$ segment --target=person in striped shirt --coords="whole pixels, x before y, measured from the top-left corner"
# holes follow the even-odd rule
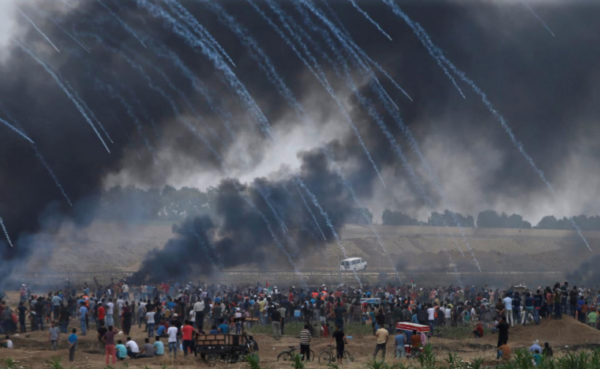
[[[311,335],[308,324],[304,324],[304,328],[300,333],[300,353],[302,356],[302,360],[304,360],[306,357],[306,361],[310,361],[310,344],[312,336]]]

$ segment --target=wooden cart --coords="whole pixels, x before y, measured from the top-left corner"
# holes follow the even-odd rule
[[[196,339],[195,350],[195,354],[200,356],[212,366],[216,364],[217,360],[221,360],[228,363],[235,363],[241,361],[245,361],[247,355],[258,354],[258,346],[252,335],[241,335],[209,334],[207,335],[198,335]]]

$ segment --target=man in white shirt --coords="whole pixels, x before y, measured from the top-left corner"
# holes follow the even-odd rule
[[[503,300],[503,301],[505,308],[505,314],[507,323],[509,323],[513,328],[514,326],[513,312],[512,303],[512,299],[511,297],[507,295]]]
[[[140,352],[139,347],[136,342],[131,339],[131,337],[127,337],[126,347],[127,349],[127,354],[130,358],[135,359],[138,357]]]
[[[204,316],[205,303],[204,303],[203,299],[199,299],[193,306],[193,311],[195,312],[195,316],[196,328],[200,331],[202,331],[203,326]]]
[[[157,314],[153,311],[148,311],[146,314],[146,320],[148,335],[149,338],[154,337],[155,321],[155,314]]]
[[[172,351],[173,353],[174,359],[176,358],[177,350],[178,350],[177,343],[177,338],[178,328],[174,326],[172,326],[168,328],[167,332],[168,336],[169,354],[170,355]]]
[[[437,306],[433,307],[434,306],[430,306],[427,310],[428,315],[428,319],[430,330],[430,336],[433,336],[434,330],[435,317],[435,313],[437,308]]]
[[[106,326],[114,326],[114,321],[113,317],[114,311],[114,304],[112,301],[112,299],[109,299],[109,301],[106,305]]]

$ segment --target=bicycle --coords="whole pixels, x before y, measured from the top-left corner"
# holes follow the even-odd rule
[[[292,361],[295,355],[296,355],[296,351],[300,349],[298,346],[289,346],[289,350],[285,350],[278,354],[277,359],[277,361]],[[306,361],[314,361],[315,355],[314,351],[310,349],[310,359]]]
[[[325,351],[320,353],[318,361],[320,365],[327,365],[332,363],[336,361],[337,359],[337,353],[334,346],[332,345],[328,345],[328,351]],[[353,362],[354,358],[352,357],[348,351],[344,350],[343,358],[348,362]]]

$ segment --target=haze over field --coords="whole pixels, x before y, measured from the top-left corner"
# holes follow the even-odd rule
[[[499,270],[572,271],[596,253],[595,219],[570,217],[599,215],[598,108],[600,5],[592,1],[373,1],[177,0],[83,1],[0,0],[0,155],[5,159],[0,162],[0,277],[16,270],[115,268],[135,272],[134,280],[182,278],[200,269],[206,274],[253,265],[269,269],[274,263],[293,270],[334,267],[338,259],[358,254],[378,268],[405,270],[424,267],[468,273]],[[519,215],[533,226],[553,214],[564,231],[471,229],[467,217],[488,209]],[[393,229],[382,226],[384,210],[399,211],[425,224],[432,213],[448,211],[435,228]],[[184,186],[200,189],[205,200],[178,209],[155,198],[177,197]],[[150,192],[133,194],[130,202],[114,202],[107,213],[106,200],[128,185]],[[169,224],[147,224],[149,214]]]

